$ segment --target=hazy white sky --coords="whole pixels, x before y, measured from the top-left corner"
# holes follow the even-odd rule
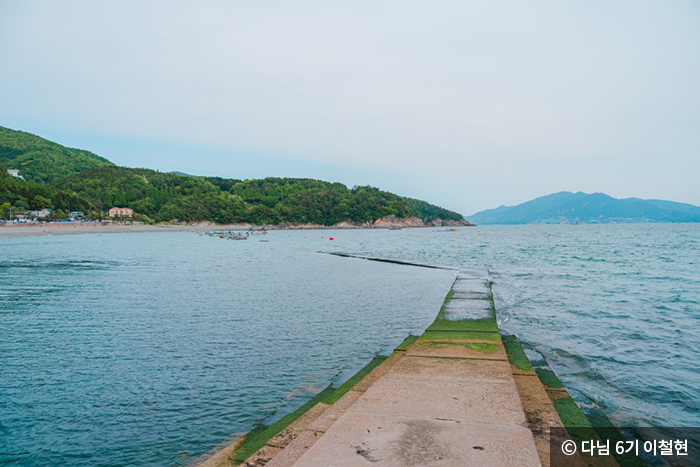
[[[699,1],[450,1],[188,1],[62,1],[0,0],[0,125],[35,133],[66,145],[92,150],[118,164],[240,178],[289,175],[373,185],[408,196],[419,197],[466,214],[503,204],[514,204],[555,191],[601,191],[617,197],[659,198],[700,204],[700,7]]]

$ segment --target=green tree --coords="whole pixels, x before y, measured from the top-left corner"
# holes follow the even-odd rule
[[[0,218],[4,220],[8,220],[10,216],[11,208],[11,204],[7,202],[0,204]]]
[[[41,195],[35,195],[30,204],[31,209],[40,210],[50,208],[52,204],[51,200]]]

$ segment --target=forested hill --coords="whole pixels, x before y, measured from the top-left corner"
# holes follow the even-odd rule
[[[0,170],[0,217],[5,221],[10,210],[19,213],[30,210],[40,210],[48,208],[67,213],[71,211],[79,211],[88,212],[94,209],[94,205],[70,190],[58,189],[51,185],[25,181],[9,175],[4,170]]]
[[[653,199],[647,200],[636,198],[618,199],[602,193],[560,192],[545,196],[514,206],[505,206],[480,212],[466,218],[470,221],[479,224],[520,224],[543,223],[617,223],[648,222],[700,222],[700,207],[687,204]]]
[[[186,176],[149,170],[118,167],[103,167],[82,172],[66,178],[57,183],[58,188],[74,192],[93,203],[96,209],[104,210],[114,206],[126,206],[158,222],[176,220],[190,222],[205,220],[221,223],[243,222],[257,224],[272,224],[287,223],[332,225],[341,222],[372,222],[380,218],[393,215],[399,218],[418,217],[428,222],[438,218],[445,220],[461,220],[463,216],[422,201],[405,198],[369,186],[350,188],[340,183],[332,183],[309,179],[283,178],[269,178],[254,180],[241,180],[212,177]]]
[[[52,183],[63,177],[85,170],[102,166],[114,165],[106,159],[84,150],[69,148],[26,132],[13,130],[0,126],[0,165],[7,169],[17,169],[26,180],[44,183]]]
[[[280,224],[284,223],[332,225],[343,222],[368,223],[390,216],[402,219],[416,217],[426,222],[441,220],[460,223],[464,222],[462,215],[419,200],[403,197],[369,186],[349,188],[343,184],[307,179],[283,178],[268,178],[256,180],[243,180],[196,176],[177,172],[163,173],[152,170],[118,167],[106,159],[87,151],[68,148],[29,133],[0,127],[0,167],[4,175],[0,178],[0,205],[4,211],[22,212],[31,209],[49,208],[62,211],[77,210],[94,213],[95,217],[114,206],[130,207],[143,219],[159,222],[176,221],[192,222],[205,221],[224,223]],[[5,174],[5,169],[17,169],[26,181]]]

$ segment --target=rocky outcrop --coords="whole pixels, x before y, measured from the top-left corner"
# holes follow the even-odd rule
[[[392,228],[409,228],[451,226],[473,226],[475,225],[465,220],[445,220],[437,218],[429,222],[426,222],[417,217],[399,218],[393,215],[381,218],[371,222],[360,222],[344,221],[331,226],[315,224],[304,224],[284,223],[272,228],[291,229],[297,229],[301,230],[308,229],[325,229],[329,228],[342,229]]]
[[[372,228],[372,223],[370,222],[361,223],[359,222],[344,221],[334,225],[333,228],[342,229],[353,229],[368,228]]]
[[[431,226],[474,226],[476,225],[464,219],[456,220],[445,220],[437,218],[430,222]]]
[[[317,224],[308,223],[304,224],[290,223],[282,223],[275,227],[281,229],[305,230],[308,229],[327,229],[328,226]]]
[[[377,219],[372,225],[373,228],[389,228],[422,227],[427,225],[420,219],[416,217],[404,218],[397,218],[396,216],[392,215],[386,217]]]

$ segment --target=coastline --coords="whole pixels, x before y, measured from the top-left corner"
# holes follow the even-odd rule
[[[175,231],[235,230],[243,230],[251,228],[251,224],[231,224],[221,225],[208,223],[186,224],[159,224],[153,225],[136,223],[132,224],[112,223],[87,223],[47,223],[25,224],[0,224],[0,238],[58,235],[85,234],[152,232]],[[345,222],[329,226],[314,224],[292,224],[270,225],[263,226],[269,230],[314,230],[337,229],[364,229],[419,228],[449,226],[464,227],[474,225],[467,222],[450,221],[446,222],[441,220],[430,224],[414,219],[380,219],[372,223],[353,223]]]
[[[153,232],[176,231],[193,231],[206,230],[214,228],[219,229],[237,229],[248,228],[248,226],[232,225],[233,226],[191,225],[183,225],[161,224],[157,225],[139,224],[111,224],[89,223],[49,223],[47,224],[30,224],[8,225],[0,225],[0,238],[7,238],[37,236],[85,234],[119,233]]]

